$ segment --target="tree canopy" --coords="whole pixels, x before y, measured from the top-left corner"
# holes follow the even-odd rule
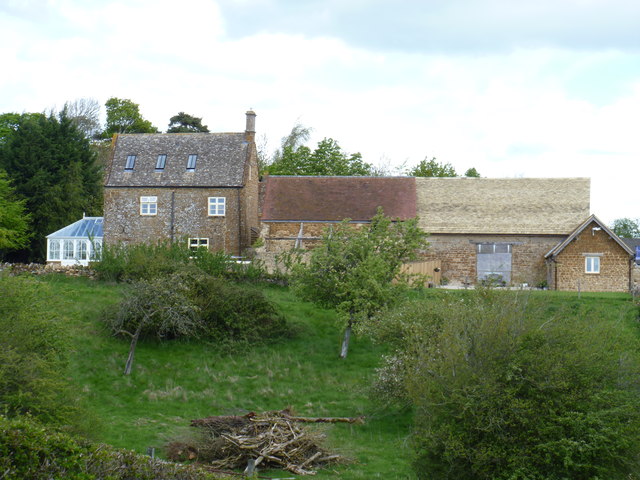
[[[640,219],[635,220],[628,218],[621,218],[613,221],[612,229],[619,237],[624,238],[636,238],[640,237]]]
[[[25,210],[25,200],[18,199],[15,194],[15,190],[11,185],[6,172],[0,170],[0,255],[5,251],[20,249],[26,246],[30,237],[29,226],[30,217]]]
[[[373,166],[363,161],[361,153],[348,154],[343,152],[338,142],[330,138],[324,138],[313,151],[308,147],[303,145],[289,144],[284,145],[280,156],[265,168],[269,174],[280,175],[308,175],[359,176],[374,175],[374,170]]]
[[[102,178],[100,169],[96,163],[96,155],[89,141],[64,110],[59,114],[25,114],[12,118],[13,126],[0,144],[0,168],[6,171],[14,186],[16,194],[25,200],[25,207],[32,220],[32,240],[25,251],[12,253],[22,260],[43,260],[46,250],[45,236],[81,218],[83,213],[94,215],[100,214],[102,210]]]
[[[438,163],[435,157],[429,159],[426,157],[407,172],[410,176],[421,177],[457,177],[459,176],[453,166],[449,163]],[[480,175],[475,168],[470,168],[465,172],[464,176],[469,177],[480,177]]]
[[[202,125],[202,118],[196,117],[180,111],[178,114],[170,118],[169,129],[168,127],[167,133],[208,133],[209,129],[206,125]]]
[[[139,110],[139,105],[128,99],[121,99],[114,97],[108,99],[105,104],[106,108],[106,127],[102,134],[103,138],[110,138],[112,135],[120,133],[157,133],[158,129],[152,125],[150,121],[144,119]]]
[[[346,221],[324,232],[320,245],[311,251],[309,262],[295,265],[292,270],[292,285],[298,295],[321,306],[336,309],[341,322],[345,327],[345,338],[341,354],[342,358],[346,357],[351,327],[358,322],[371,317],[382,308],[394,302],[400,290],[407,286],[399,276],[402,264],[416,258],[418,250],[427,247],[426,234],[417,226],[417,219],[394,222],[379,209],[369,224],[359,228]]]

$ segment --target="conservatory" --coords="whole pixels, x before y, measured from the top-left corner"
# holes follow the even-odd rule
[[[80,265],[87,266],[90,261],[95,261],[99,259],[101,254],[103,238],[103,217],[83,217],[82,219],[55,232],[47,236],[47,263],[65,266]]]

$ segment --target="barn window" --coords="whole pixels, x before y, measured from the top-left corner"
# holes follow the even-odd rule
[[[140,215],[147,216],[152,216],[157,214],[157,196],[140,196]]]
[[[479,243],[477,246],[477,265],[477,277],[479,281],[495,281],[499,283],[509,284],[511,280],[512,260],[512,245],[507,243]]]
[[[224,216],[226,207],[225,202],[225,197],[208,197],[208,216]]]
[[[585,273],[591,273],[595,274],[600,273],[600,257],[596,256],[589,256],[585,257]]]

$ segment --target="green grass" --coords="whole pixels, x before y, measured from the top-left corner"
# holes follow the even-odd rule
[[[352,340],[349,357],[344,361],[337,358],[342,331],[336,326],[334,313],[300,301],[284,287],[266,287],[265,292],[281,309],[292,329],[292,338],[265,345],[242,345],[232,348],[200,342],[175,341],[162,343],[145,341],[139,343],[132,375],[127,377],[122,374],[128,350],[128,341],[111,337],[100,322],[102,311],[115,308],[124,286],[53,275],[43,278],[51,287],[57,300],[51,308],[61,309],[73,334],[75,346],[69,375],[82,396],[92,424],[90,433],[94,440],[142,452],[150,445],[159,449],[169,441],[178,439],[190,430],[189,420],[212,415],[240,414],[292,407],[298,414],[310,416],[367,416],[366,424],[357,426],[340,424],[321,427],[326,433],[328,446],[352,459],[353,463],[318,472],[317,479],[414,478],[410,466],[410,450],[407,443],[411,428],[411,415],[407,412],[388,411],[376,406],[368,396],[367,389],[384,349],[356,336]],[[586,321],[608,321],[638,335],[637,308],[626,294],[577,294],[545,291],[532,293],[529,301],[543,309],[545,315],[578,315]],[[414,295],[421,296],[462,295],[458,292],[431,289]]]

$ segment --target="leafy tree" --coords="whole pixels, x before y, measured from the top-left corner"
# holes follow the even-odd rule
[[[397,365],[387,369],[387,374],[394,375],[413,406],[415,429],[413,440],[416,472],[419,478],[484,479],[527,479],[603,478],[620,480],[635,477],[640,469],[637,462],[640,451],[640,399],[638,395],[640,367],[637,337],[624,328],[614,328],[600,317],[601,313],[585,310],[578,315],[569,316],[564,312],[552,317],[535,307],[531,298],[511,292],[480,290],[453,296],[417,300],[411,305],[370,324],[382,340],[390,341],[396,350]]]
[[[340,357],[346,358],[352,327],[360,321],[371,317],[382,308],[391,304],[398,298],[398,294],[407,284],[399,275],[402,264],[416,258],[417,250],[426,247],[426,234],[419,229],[416,219],[394,222],[379,209],[369,224],[357,229],[346,220],[333,229],[324,232],[320,245],[311,251],[309,262],[294,265],[292,271],[292,285],[298,295],[323,307],[336,309],[341,323],[345,328]]]
[[[113,97],[108,99],[105,104],[106,108],[106,127],[102,135],[105,138],[109,138],[115,134],[126,133],[157,133],[158,129],[152,125],[150,121],[144,119],[140,113],[139,109],[139,105],[128,99],[121,99]]]
[[[372,175],[374,171],[373,166],[363,161],[360,153],[348,154],[344,153],[338,143],[330,138],[326,138],[319,142],[314,152],[304,145],[296,147],[288,144],[284,146],[281,157],[268,166],[268,173],[276,175],[330,175],[343,176],[352,175],[359,176]]]
[[[429,160],[426,158],[421,161],[414,167],[407,172],[410,176],[421,177],[457,177],[458,175],[454,167],[449,163],[441,163],[437,162],[435,156]],[[480,175],[475,168],[470,168],[465,173],[465,177],[480,177]]]
[[[15,190],[11,185],[6,172],[0,170],[0,254],[4,251],[20,249],[27,245],[30,236],[29,225],[30,217],[25,211],[25,201],[17,199],[15,195]]]
[[[628,218],[615,219],[612,225],[612,230],[617,235],[622,238],[636,238],[640,237],[640,220],[638,219],[635,220]]]
[[[207,126],[202,124],[202,118],[192,116],[183,112],[179,112],[178,114],[170,118],[169,128],[166,133],[208,133],[209,131]]]
[[[14,120],[15,124],[0,145],[0,168],[6,171],[14,186],[16,194],[26,200],[26,211],[31,215],[33,236],[28,249],[16,254],[21,259],[42,260],[46,251],[45,236],[81,218],[82,214],[99,214],[102,209],[102,175],[95,161],[96,157],[89,141],[64,111],[57,115],[25,114]]]

